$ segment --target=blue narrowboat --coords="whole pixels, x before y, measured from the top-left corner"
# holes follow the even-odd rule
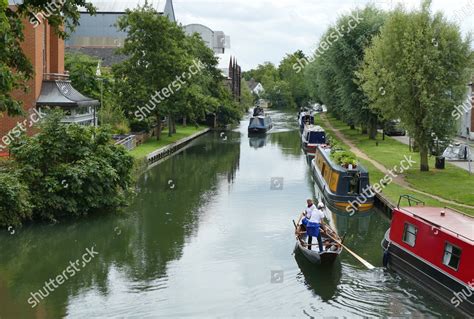
[[[312,155],[314,156],[317,146],[326,144],[326,138],[325,131],[320,126],[310,125],[306,125],[302,134],[301,137],[302,146],[304,150],[308,155]]]
[[[256,134],[265,133],[272,129],[273,125],[272,120],[269,116],[265,115],[258,115],[260,116],[255,116],[250,118],[250,120],[248,128],[248,133],[251,134]]]

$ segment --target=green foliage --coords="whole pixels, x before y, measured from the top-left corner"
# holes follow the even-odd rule
[[[96,75],[96,71],[99,60],[98,58],[80,53],[67,53],[65,56],[65,70],[69,71],[69,78],[73,86],[80,92],[85,95],[96,99],[100,99],[100,82]]]
[[[61,27],[65,25],[68,30],[73,30],[78,23],[79,19],[78,6],[85,7],[88,12],[93,13],[94,9],[91,3],[84,0],[68,0],[57,10],[50,10],[51,0],[24,0],[19,2],[15,9],[11,9],[8,5],[8,1],[0,1],[0,32],[1,36],[0,45],[0,113],[6,112],[9,115],[18,115],[23,114],[22,106],[21,102],[13,99],[10,93],[16,89],[27,90],[26,83],[33,75],[33,69],[31,63],[24,54],[21,48],[21,44],[24,40],[23,28],[24,29],[22,18],[29,22],[26,22],[37,26],[45,21],[37,21],[33,14],[43,12],[52,12],[49,16],[45,18],[50,26],[61,36],[65,38],[66,34]]]
[[[8,172],[0,171],[0,198],[2,199],[0,205],[0,226],[3,227],[20,225],[23,220],[27,220],[31,217],[32,207],[30,200],[30,194],[26,185],[22,183],[18,176],[14,172],[6,171]]]
[[[304,72],[295,72],[294,65],[298,63],[299,60],[307,59],[304,53],[300,50],[299,50],[292,54],[287,54],[284,59],[280,63],[278,69],[280,77],[282,80],[288,83],[294,102],[298,108],[303,107],[307,105],[310,99],[309,93],[306,86]]]
[[[267,86],[268,89],[265,89],[264,97],[270,101],[272,107],[277,108],[286,108],[284,107],[296,108],[296,104],[292,95],[290,85],[288,82],[280,80],[274,82],[272,86]]]
[[[135,119],[142,121],[146,119],[154,119],[161,130],[161,119],[166,115],[173,124],[176,119],[184,118],[193,124],[206,118],[206,114],[224,112],[218,119],[225,120],[223,124],[239,119],[241,115],[240,107],[234,103],[231,95],[223,91],[223,76],[217,67],[218,61],[214,54],[197,34],[186,36],[181,26],[160,15],[149,4],[128,12],[118,21],[118,28],[129,33],[120,52],[130,58],[112,68],[116,79],[116,93],[127,117],[135,123]],[[165,95],[165,99],[150,101],[157,91],[161,93],[164,88],[172,93]],[[147,105],[151,112],[140,112]],[[196,74],[190,74],[199,66]],[[232,112],[228,112],[227,108],[233,108]]]
[[[305,74],[309,89],[315,99],[321,101],[328,107],[328,111],[349,124],[356,125],[369,126],[370,135],[373,139],[376,133],[377,113],[369,108],[367,99],[357,82],[356,72],[364,57],[364,50],[370,43],[373,36],[377,35],[385,19],[385,14],[371,6],[367,6],[363,9],[354,10],[351,14],[344,15],[339,18],[334,26],[330,27],[322,38],[334,40],[328,50],[318,57],[315,62],[306,67]],[[362,20],[352,30],[348,31],[348,27],[354,16],[358,17]]]
[[[28,200],[33,206],[32,218],[37,219],[54,220],[60,218],[84,215],[98,211],[118,208],[126,203],[125,199],[132,181],[131,176],[133,161],[131,157],[123,147],[115,146],[111,141],[111,134],[104,129],[74,125],[65,125],[61,123],[62,113],[54,110],[40,126],[40,133],[32,137],[22,136],[12,145],[10,150],[17,167],[15,173],[18,178],[27,188],[16,187],[14,180],[10,181],[20,192],[25,189],[29,190]],[[17,216],[27,216],[27,210],[18,209]],[[24,203],[22,207],[29,207]]]
[[[258,65],[256,69],[254,69],[244,72],[243,75],[244,79],[248,81],[253,78],[256,81],[262,83],[264,88],[269,87],[276,81],[280,78],[279,75],[278,70],[275,65],[270,62],[266,62],[263,64]]]
[[[331,152],[331,159],[337,164],[346,167],[350,165],[356,166],[358,162],[357,161],[356,157],[351,153],[347,151],[334,151],[336,152]]]
[[[433,133],[441,139],[448,139],[455,133],[455,120],[452,114],[455,106],[460,104],[465,99],[468,81],[470,76],[468,68],[472,62],[471,39],[462,40],[458,25],[447,22],[442,13],[430,14],[430,1],[423,1],[421,10],[408,12],[403,7],[399,7],[390,15],[381,31],[380,36],[375,37],[372,46],[367,50],[362,68],[358,74],[365,94],[369,97],[372,109],[381,113],[387,118],[400,118],[402,124],[415,139],[420,148],[420,170],[425,171],[429,170],[428,161],[428,149]]]
[[[247,82],[244,80],[242,80],[241,97],[241,104],[242,108],[246,110],[254,105],[258,97],[256,96],[251,92]]]

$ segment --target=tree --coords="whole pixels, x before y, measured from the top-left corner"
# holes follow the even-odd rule
[[[30,193],[25,184],[23,184],[17,174],[9,172],[0,171],[0,198],[2,198],[0,205],[0,227],[16,226],[20,225],[25,220],[29,219],[31,216],[32,206],[30,202]]]
[[[318,91],[321,98],[328,107],[329,111],[350,125],[361,125],[363,132],[369,131],[369,138],[375,139],[377,131],[377,113],[369,108],[367,99],[357,81],[356,73],[363,59],[365,48],[369,45],[373,36],[379,33],[380,27],[384,24],[385,14],[371,6],[367,6],[363,9],[357,9],[346,15],[340,16],[335,25],[330,27],[322,37],[322,42],[331,43],[326,51],[317,56],[314,62],[307,66],[305,74],[307,82],[313,87],[313,91]],[[357,17],[359,21],[350,21]],[[324,88],[324,93],[319,89]],[[317,71],[320,74],[312,74]]]
[[[256,99],[258,97],[251,92],[249,87],[247,81],[243,80],[242,83],[241,103],[243,108],[246,110],[254,105]]]
[[[41,124],[39,133],[33,137],[23,136],[13,143],[10,149],[15,165],[10,174],[27,187],[20,186],[16,180],[7,180],[7,185],[18,194],[15,198],[19,200],[23,197],[28,197],[28,201],[20,200],[22,207],[16,207],[4,202],[0,203],[0,213],[6,210],[4,205],[17,210],[19,216],[29,216],[27,203],[31,203],[33,213],[32,218],[40,220],[53,220],[64,217],[80,216],[95,212],[102,212],[115,209],[126,204],[126,196],[132,183],[131,175],[133,167],[133,159],[123,147],[114,145],[111,141],[111,136],[107,129],[81,126],[76,124],[67,125],[60,123],[63,116],[62,112],[54,111],[49,113],[47,118]],[[0,192],[5,191],[3,187]]]
[[[248,81],[253,78],[256,82],[260,82],[265,89],[271,87],[274,83],[276,81],[280,79],[279,75],[278,70],[275,65],[270,62],[266,62],[263,64],[258,65],[256,69],[253,69],[249,71],[244,72],[243,75],[244,79]]]
[[[297,107],[303,107],[309,102],[310,98],[305,81],[304,72],[295,72],[294,65],[298,63],[298,60],[307,59],[304,53],[300,50],[299,50],[292,54],[287,54],[284,58],[280,63],[278,69],[281,80],[286,81],[289,85],[292,96]]]
[[[177,91],[182,88],[184,81],[181,77],[193,63],[185,44],[185,34],[181,27],[164,16],[160,15],[152,6],[146,4],[133,10],[127,10],[126,14],[118,20],[118,29],[127,33],[123,48],[119,49],[119,53],[129,58],[113,68],[122,105],[127,105],[126,111],[130,118],[137,117],[141,120],[153,116],[156,123],[157,132],[156,137],[160,139],[162,116],[167,115],[171,118],[173,114],[173,100]]]
[[[18,89],[27,90],[26,82],[32,78],[33,74],[33,69],[31,63],[24,54],[21,48],[21,44],[24,40],[23,29],[23,19],[33,24],[40,24],[45,22],[37,19],[34,14],[46,20],[50,26],[54,28],[57,34],[64,38],[66,33],[63,29],[63,25],[69,30],[73,30],[78,23],[79,19],[79,15],[78,6],[85,7],[89,13],[94,13],[95,10],[91,3],[84,0],[65,0],[61,2],[52,2],[49,0],[24,0],[19,4],[14,7],[9,7],[7,0],[1,0],[0,3],[0,71],[0,113],[5,112],[9,115],[19,115],[23,114],[23,110],[21,102],[13,99],[11,92]],[[53,11],[51,7],[56,7]]]
[[[80,53],[65,53],[65,68],[69,73],[69,78],[72,84],[77,90],[85,95],[96,99],[100,99],[100,84],[97,76],[96,75],[97,66],[99,62],[99,58]],[[103,91],[108,91],[107,89]]]
[[[267,91],[266,89],[264,95],[271,103],[272,107],[279,108],[284,108],[288,107],[292,108],[296,108],[296,104],[292,95],[290,85],[285,81],[277,80]]]
[[[431,1],[424,0],[419,11],[407,12],[403,7],[399,7],[391,14],[382,28],[380,36],[376,37],[365,55],[364,62],[359,74],[364,92],[370,98],[371,108],[381,112],[384,117],[400,118],[402,123],[416,140],[420,150],[420,171],[429,171],[428,156],[429,145],[434,135],[442,139],[453,135],[455,130],[455,121],[452,115],[455,106],[460,104],[465,97],[469,78],[468,67],[472,58],[471,39],[462,40],[458,25],[446,21],[441,13],[431,14],[430,9]]]

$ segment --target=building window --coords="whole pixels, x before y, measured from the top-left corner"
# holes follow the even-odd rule
[[[459,248],[447,242],[446,241],[444,252],[443,260],[443,264],[457,271],[459,266],[461,255],[462,250]]]
[[[404,242],[413,247],[415,246],[416,237],[417,233],[417,229],[414,225],[407,223],[405,223],[403,237],[403,242]]]

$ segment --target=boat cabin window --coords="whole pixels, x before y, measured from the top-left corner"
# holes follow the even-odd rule
[[[355,173],[347,175],[350,177],[350,178],[348,186],[349,188],[348,193],[349,195],[353,195],[360,194],[360,177],[358,173]]]
[[[455,270],[458,270],[461,254],[461,249],[447,242],[446,241],[444,252],[443,260],[443,264]]]
[[[405,223],[403,237],[403,242],[404,242],[413,247],[415,246],[416,237],[417,233],[417,229],[414,225],[407,223]]]

